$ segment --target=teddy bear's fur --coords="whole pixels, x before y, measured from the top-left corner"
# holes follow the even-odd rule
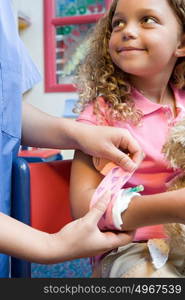
[[[174,126],[171,130],[167,141],[163,147],[162,152],[164,153],[165,157],[169,163],[169,165],[175,169],[181,169],[180,175],[176,176],[169,184],[168,190],[176,190],[185,187],[185,119],[183,119]],[[185,254],[185,224],[173,223],[171,224],[165,224],[164,227],[169,238],[170,250],[171,253],[181,254]]]

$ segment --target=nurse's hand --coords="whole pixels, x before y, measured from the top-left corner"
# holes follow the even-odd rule
[[[129,132],[128,130],[122,128],[118,128],[107,126],[96,126],[88,125],[80,123],[78,128],[79,128],[77,139],[79,147],[78,148],[84,152],[95,157],[99,158],[103,158],[115,163],[117,165],[121,166],[124,170],[129,171],[136,169],[141,162],[144,157],[144,154],[139,144]]]
[[[99,229],[97,224],[104,213],[107,207],[109,200],[106,193],[90,210],[85,216],[72,222],[68,224],[62,229],[57,233],[50,236],[53,245],[51,249],[55,251],[51,254],[55,257],[56,261],[71,260],[77,258],[94,256],[100,254],[131,242],[133,237],[133,232],[128,233],[118,232],[101,232]]]

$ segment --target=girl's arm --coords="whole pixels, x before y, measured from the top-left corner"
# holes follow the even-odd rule
[[[80,151],[76,151],[74,157],[72,164],[71,172],[70,185],[70,198],[73,217],[76,218],[82,217],[89,209],[90,201],[93,194],[95,190],[103,178],[103,176],[98,172],[96,170],[93,165],[92,161],[92,157],[85,154]]]
[[[124,230],[132,230],[144,226],[161,224],[172,223],[180,223],[185,224],[185,188],[182,189],[150,195],[138,196],[133,197],[129,205],[127,210],[122,213],[123,226]]]
[[[185,223],[185,189],[182,189],[158,194],[143,196],[134,196],[126,211],[122,213],[123,227],[124,230],[133,230],[140,227],[158,224],[162,224],[175,222],[180,223]],[[91,198],[93,194],[103,177],[94,167],[92,162],[92,158],[86,155],[81,152],[77,152],[72,165],[71,178],[70,191],[71,201],[73,216],[76,218],[83,216],[88,211]]]

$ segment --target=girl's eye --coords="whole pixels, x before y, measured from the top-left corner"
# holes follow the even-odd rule
[[[119,20],[115,20],[117,21],[114,21],[112,25],[112,29],[116,29],[114,28],[119,29],[120,29],[124,28],[125,24],[124,21]]]
[[[153,24],[157,23],[157,20],[153,17],[145,17],[142,19],[142,23],[149,24]]]

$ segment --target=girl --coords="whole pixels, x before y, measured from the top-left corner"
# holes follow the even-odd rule
[[[185,19],[185,0],[114,0],[108,13],[100,20],[90,41],[89,50],[83,64],[79,70],[78,82],[80,93],[79,107],[82,111],[79,117],[78,121],[96,125],[99,124],[124,128],[139,142],[145,154],[145,158],[135,171],[123,178],[124,188],[132,188],[139,184],[145,186],[142,195],[126,190],[121,194],[124,205],[119,202],[119,197],[113,195],[114,187],[122,182],[116,177],[115,186],[111,185],[113,181],[108,181],[107,188],[110,192],[111,201],[104,216],[99,224],[103,230],[110,229],[133,230],[137,228],[133,242],[108,254],[98,262],[99,276],[106,277],[180,277],[184,275],[184,256],[176,256],[168,255],[169,250],[165,239],[166,237],[162,224],[173,222],[185,223],[185,203],[184,190],[166,192],[166,183],[178,173],[169,168],[161,152],[170,128],[179,120],[185,117],[185,37],[184,29]],[[91,157],[80,152],[76,152],[72,167],[71,182],[71,203],[74,217],[82,217],[89,208],[90,202],[95,200],[98,184],[102,189],[103,177],[96,169],[100,169],[95,161],[95,168]],[[104,179],[109,178],[110,172]]]

